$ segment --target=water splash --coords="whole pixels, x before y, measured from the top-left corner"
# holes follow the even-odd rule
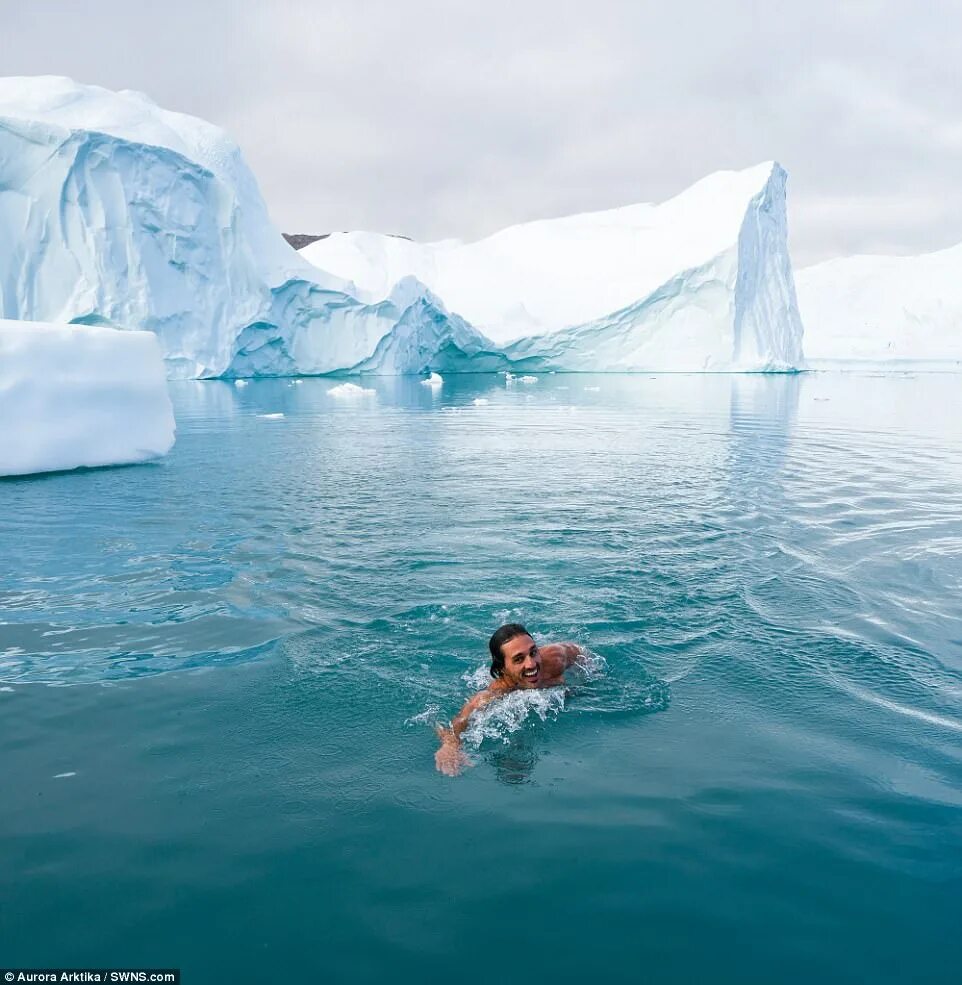
[[[543,722],[557,717],[566,707],[566,690],[564,686],[548,688],[515,690],[475,713],[463,735],[463,740],[470,748],[478,749],[485,740],[499,740],[507,744],[512,733],[518,732],[532,716]]]

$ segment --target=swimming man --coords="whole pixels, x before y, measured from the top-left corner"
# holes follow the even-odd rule
[[[513,623],[502,626],[490,637],[489,648],[492,658],[490,673],[494,679],[487,689],[474,695],[451,722],[450,728],[439,727],[437,731],[442,744],[435,757],[437,769],[447,775],[455,776],[472,763],[461,747],[460,737],[467,727],[472,714],[489,703],[515,690],[552,687],[564,684],[564,673],[583,653],[582,648],[573,643],[555,643],[538,646],[523,626]]]

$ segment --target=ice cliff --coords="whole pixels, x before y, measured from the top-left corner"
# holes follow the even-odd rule
[[[174,421],[161,352],[156,338],[147,332],[126,332],[98,327],[55,325],[0,320],[0,476],[139,462],[165,454],[174,442]]]
[[[350,280],[374,297],[386,297],[399,278],[412,276],[427,285],[447,306],[496,343],[513,367],[524,370],[610,371],[682,371],[787,370],[802,366],[802,335],[787,244],[784,170],[773,162],[745,170],[711,174],[671,200],[512,226],[478,242],[445,241],[425,244],[368,232],[335,233],[304,248],[303,255],[318,267]]]
[[[457,369],[469,360],[493,369],[502,360],[484,355],[492,346],[460,318],[451,317],[435,296],[408,277],[371,299],[350,284],[307,263],[286,244],[270,220],[255,181],[236,146],[220,129],[199,119],[161,109],[142,94],[81,85],[60,77],[0,78],[0,318],[148,329],[160,339],[170,377],[197,377],[346,372],[397,373]]]
[[[797,272],[798,301],[805,325],[805,353],[815,368],[871,365],[889,369],[904,363],[908,366],[955,367],[962,361],[962,244],[949,249],[920,256],[854,256],[827,261]]]

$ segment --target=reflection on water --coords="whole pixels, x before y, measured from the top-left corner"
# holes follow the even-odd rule
[[[522,733],[509,744],[493,748],[488,757],[498,781],[511,785],[523,784],[531,781],[538,758],[538,754],[534,737],[527,733]]]

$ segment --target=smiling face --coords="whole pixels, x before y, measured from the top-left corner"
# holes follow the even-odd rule
[[[504,668],[502,678],[510,685],[515,687],[530,688],[537,687],[541,680],[541,661],[537,643],[527,634],[514,637],[501,645],[501,652],[504,657]]]

